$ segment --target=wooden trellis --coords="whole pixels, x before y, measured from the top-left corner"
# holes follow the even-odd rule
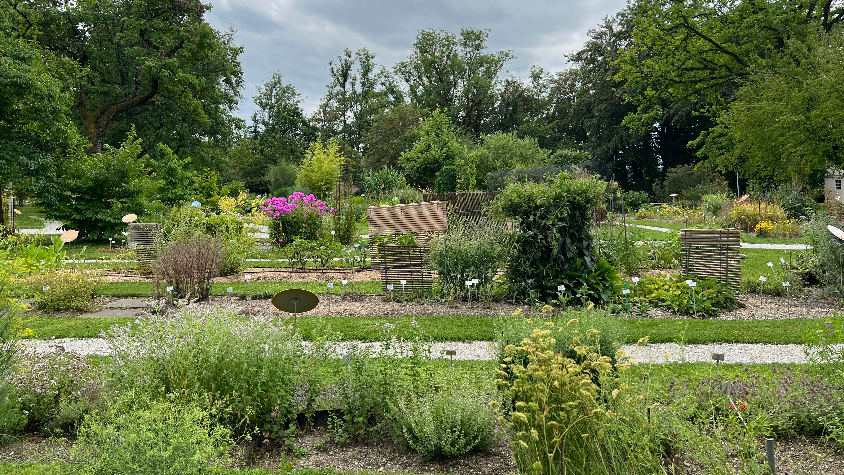
[[[463,217],[473,222],[479,222],[483,217],[483,210],[498,194],[498,192],[453,192],[449,193],[423,193],[423,202],[443,201],[448,202],[448,213],[453,216]]]
[[[156,257],[156,238],[160,230],[160,225],[157,223],[130,223],[128,233],[128,246],[135,250],[137,260],[140,268],[150,268]]]
[[[428,266],[427,257],[428,248],[424,246],[409,246],[394,244],[378,244],[377,249],[383,268],[381,273],[382,279],[382,291],[388,293],[387,284],[393,284],[393,295],[397,295],[402,292],[401,280],[405,281],[404,291],[409,294],[417,290],[425,290],[430,289],[433,281],[433,273]]]
[[[413,234],[420,243],[425,243],[433,236],[442,234],[447,231],[447,219],[446,214],[447,202],[430,202],[393,205],[372,206],[368,208],[368,221],[370,236],[388,236],[394,238],[408,233]],[[374,246],[371,250],[371,261],[373,270],[383,268],[381,255]]]
[[[684,229],[680,231],[681,239],[681,262],[684,273],[688,275],[693,275],[703,278],[711,278],[727,285],[734,290],[738,290],[741,282],[740,231],[736,229]]]

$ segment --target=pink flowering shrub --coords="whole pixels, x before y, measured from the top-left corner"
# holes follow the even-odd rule
[[[325,203],[317,198],[312,194],[306,196],[301,192],[296,192],[287,197],[275,197],[266,199],[265,206],[260,206],[261,210],[267,214],[273,221],[269,227],[271,240],[279,245],[287,245],[297,237],[310,240],[318,240],[322,225],[321,217],[327,214],[327,207]]]

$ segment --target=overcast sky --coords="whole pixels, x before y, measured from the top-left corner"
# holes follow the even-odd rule
[[[506,66],[507,71],[526,78],[532,65],[537,65],[554,73],[567,67],[566,55],[579,49],[586,40],[588,30],[597,26],[604,17],[613,15],[624,7],[626,0],[451,0],[211,0],[213,7],[207,16],[209,23],[218,30],[236,29],[236,43],[246,48],[240,57],[246,84],[238,115],[248,120],[254,109],[255,86],[269,79],[276,70],[304,97],[303,107],[308,115],[318,106],[329,82],[328,61],[339,56],[346,47],[353,51],[364,47],[376,55],[375,62],[391,69],[397,62],[406,59],[418,31],[424,29],[444,29],[458,34],[463,26],[491,30],[488,46],[491,51],[512,50],[518,58]]]

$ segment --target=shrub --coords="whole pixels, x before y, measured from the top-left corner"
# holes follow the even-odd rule
[[[103,153],[86,156],[73,166],[69,167],[60,182],[61,189],[56,192],[43,194],[41,198],[47,216],[62,221],[67,229],[77,229],[83,238],[94,240],[113,236],[125,228],[125,223],[121,222],[121,217],[130,213],[138,213],[145,208],[146,200],[152,187],[144,165],[147,160],[141,156],[142,148],[140,141],[132,131],[120,148],[105,147]]]
[[[466,393],[437,392],[429,394],[420,395],[396,404],[392,410],[397,422],[397,436],[403,443],[429,459],[435,459],[458,456],[467,453],[486,449],[495,442],[496,413],[478,397]]]
[[[776,193],[776,197],[788,217],[792,219],[806,219],[814,214],[813,200],[798,188],[788,188],[780,190]]]
[[[536,298],[549,301],[557,296],[557,287],[562,284],[569,288],[579,288],[577,280],[593,275],[601,279],[589,279],[597,286],[592,289],[592,295],[602,299],[615,283],[612,277],[614,272],[605,272],[603,268],[599,269],[599,260],[594,248],[594,239],[591,233],[592,214],[601,202],[606,183],[593,177],[577,179],[566,173],[562,173],[547,184],[512,184],[496,197],[489,209],[500,218],[513,220],[519,228],[515,238],[515,252],[511,255],[507,268],[508,281],[536,293]]]
[[[554,351],[557,342],[551,335],[559,335],[550,329],[536,329],[517,345],[508,345],[505,349],[505,362],[498,371],[497,385],[504,391],[505,399],[513,402],[503,417],[503,423],[510,433],[515,460],[519,473],[535,475],[574,473],[631,474],[662,472],[659,448],[650,435],[650,425],[644,415],[645,409],[640,398],[634,397],[630,385],[622,384],[618,375],[629,367],[622,351],[616,354],[617,362],[613,365],[612,358],[597,351],[600,332],[593,329],[563,342],[564,347],[569,346],[584,359],[580,363]]]
[[[436,174],[435,191],[439,193],[455,192],[457,188],[458,175],[457,170],[454,166],[445,166]]]
[[[810,267],[824,285],[835,286],[840,292],[844,292],[844,288],[841,288],[841,276],[844,272],[844,260],[842,260],[842,243],[828,231],[828,225],[841,226],[837,219],[831,216],[816,213],[807,224],[808,234],[813,251],[817,256],[817,262]]]
[[[220,241],[224,254],[220,267],[220,274],[225,275],[237,274],[245,267],[246,259],[255,248],[254,240],[250,235],[244,219],[234,213],[234,209],[245,202],[245,197],[230,202],[225,198],[221,198],[218,202],[232,212],[221,213],[206,213],[201,209],[187,205],[173,208],[163,224],[158,239],[159,248],[165,247],[171,243],[202,236],[215,238]]]
[[[725,193],[720,194],[708,194],[701,197],[701,208],[705,215],[715,218],[725,218],[729,215],[729,211],[734,201],[733,198]]]
[[[491,172],[486,176],[487,191],[499,191],[505,188],[510,184],[515,183],[543,183],[556,177],[561,171],[561,168],[556,166],[540,166],[526,169],[522,168],[518,168],[507,171],[497,171]]]
[[[726,182],[722,176],[703,169],[697,169],[692,165],[681,165],[667,171],[664,181],[654,185],[654,193],[666,202],[671,201],[670,194],[681,194],[687,201],[697,204],[703,195],[725,193],[729,191]]]
[[[446,113],[436,109],[428,118],[422,127],[420,139],[416,143],[413,148],[402,153],[399,162],[404,169],[408,179],[412,184],[427,187],[434,185],[437,173],[445,166],[455,166],[464,152],[463,148],[457,138],[454,127]]]
[[[18,347],[14,328],[12,311],[2,300],[2,295],[0,295],[0,444],[4,443],[18,432],[23,429],[26,423],[26,418],[17,400],[13,385],[9,383],[9,375],[16,362],[18,354]]]
[[[512,241],[512,234],[505,229],[503,223],[490,222],[474,223],[467,220],[451,221],[447,233],[432,240],[430,244],[429,262],[436,272],[442,289],[447,296],[462,295],[465,290],[465,282],[477,278],[479,282],[478,293],[490,294],[493,276],[506,264]]]
[[[782,221],[786,221],[786,214],[780,206],[760,201],[746,201],[744,202],[735,204],[730,211],[729,215],[730,221],[734,226],[746,232],[754,232],[756,225],[763,221],[777,222]]]
[[[306,196],[301,192],[295,192],[287,198],[282,197],[266,199],[265,206],[260,206],[260,210],[273,220],[269,227],[270,240],[277,245],[286,245],[292,242],[297,237],[309,240],[318,240],[322,227],[322,222],[320,218],[326,214],[326,204],[311,194]]]
[[[635,212],[639,210],[642,206],[649,204],[649,196],[647,193],[640,191],[628,191],[623,193],[621,198],[624,200],[625,207],[627,212]]]
[[[210,237],[201,235],[170,243],[161,250],[153,265],[153,270],[157,294],[162,295],[161,286],[173,287],[170,292],[171,298],[185,298],[199,300],[207,300],[211,290],[211,279],[218,276],[225,257],[225,253],[219,241]]]
[[[361,178],[360,189],[361,193],[373,198],[380,198],[388,195],[392,190],[406,188],[407,184],[405,177],[401,172],[392,168],[387,167],[374,170],[366,170]]]
[[[310,145],[304,159],[297,170],[296,184],[301,187],[305,187],[314,192],[320,199],[326,199],[332,194],[340,178],[341,167],[346,158],[341,154],[339,143],[333,138],[327,145],[317,141]]]
[[[48,434],[75,434],[84,416],[97,406],[101,390],[101,382],[88,361],[83,357],[70,354],[31,356],[23,360],[12,380],[18,400],[20,408],[26,416],[27,429],[31,431],[42,431]]]
[[[232,443],[229,430],[214,423],[212,415],[198,404],[181,402],[173,397],[162,400],[152,400],[142,394],[128,392],[110,404],[107,410],[88,416],[79,431],[79,440],[74,449],[74,455],[85,467],[89,473],[114,475],[123,474],[185,475],[207,473],[210,467],[225,468],[229,460],[228,451]]]
[[[799,222],[790,219],[778,222],[764,221],[757,224],[754,229],[758,237],[787,237],[792,238],[801,237],[803,234],[803,229]]]
[[[90,311],[92,300],[103,284],[96,271],[78,269],[76,270],[54,270],[32,276],[28,280],[35,296],[35,305],[47,312],[74,311]]]
[[[316,388],[317,384],[308,384],[310,363],[306,356],[300,339],[281,323],[269,320],[241,321],[234,313],[222,310],[202,312],[185,309],[169,317],[149,317],[130,327],[115,327],[108,333],[108,340],[113,352],[115,363],[108,373],[109,389],[123,392],[132,390],[153,397],[161,392],[177,396],[183,404],[206,399],[219,420],[239,435],[254,434],[257,430],[272,438],[283,432],[297,412],[313,408],[303,406],[313,398],[307,390],[298,404],[294,398],[297,388]]]

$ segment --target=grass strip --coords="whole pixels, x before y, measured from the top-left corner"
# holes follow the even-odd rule
[[[242,298],[250,296],[254,298],[269,298],[279,291],[295,288],[307,290],[320,295],[324,294],[328,291],[326,283],[318,282],[257,281],[248,283],[244,281],[227,283],[216,283],[212,285],[211,295],[228,295],[227,288],[231,287],[233,291],[231,295]],[[100,291],[100,295],[119,297],[148,297],[153,295],[153,284],[149,282],[112,282],[104,284]],[[349,282],[346,286],[346,292],[364,294],[381,294],[381,281],[362,281],[360,282]],[[332,294],[340,295],[343,291],[339,281],[334,283]]]
[[[822,323],[816,319],[799,319],[752,321],[734,320],[652,319],[609,317],[595,317],[595,326],[614,326],[623,337],[622,343],[632,343],[645,336],[649,336],[652,343],[675,342],[689,344],[724,343],[802,344],[807,332],[815,329]],[[446,316],[392,317],[325,317],[306,316],[297,318],[297,329],[305,339],[311,340],[327,336],[341,340],[379,341],[393,336],[409,339],[423,334],[435,341],[491,341],[499,337],[495,330],[507,324],[509,317]],[[124,325],[135,320],[127,318],[103,318],[40,317],[26,319],[26,325],[34,331],[36,338],[92,338],[113,325]],[[569,320],[570,314],[555,318],[557,325],[563,325]]]
[[[99,337],[101,331],[104,331],[115,325],[126,325],[127,323],[134,322],[135,318],[88,318],[66,317],[33,317],[24,319],[24,325],[35,332],[33,338],[39,339],[62,338],[94,338]]]
[[[70,475],[80,473],[80,467],[66,462],[42,463],[30,463],[0,462],[0,475]],[[297,475],[374,475],[376,472],[366,471],[338,471],[331,469],[298,469],[290,471],[265,468],[208,468],[203,472],[212,475],[267,475],[274,474]],[[382,475],[389,475],[393,472],[378,472]]]

